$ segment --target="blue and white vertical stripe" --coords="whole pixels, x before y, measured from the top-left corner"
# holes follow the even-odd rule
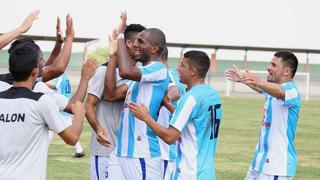
[[[117,150],[117,154],[121,156],[133,157],[142,158],[159,157],[161,155],[159,141],[157,137],[147,125],[143,122],[135,118],[126,106],[129,102],[143,103],[148,107],[150,114],[153,119],[157,119],[157,115],[161,104],[169,83],[169,79],[167,69],[163,63],[157,62],[152,62],[145,66],[139,68],[142,74],[140,82],[134,82],[129,86],[125,102],[125,107],[121,115],[121,119],[118,137]]]
[[[297,125],[299,112],[300,112],[301,102],[300,96],[297,87],[292,80],[281,85],[285,93],[285,100],[278,99],[266,93],[266,98],[264,114],[258,144],[254,156],[252,164],[252,169],[265,174],[273,174],[281,176],[294,176],[297,165],[297,155],[294,143],[295,133]]]

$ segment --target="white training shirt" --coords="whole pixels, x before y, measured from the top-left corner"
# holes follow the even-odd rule
[[[107,69],[107,66],[101,65],[96,71],[93,77],[90,79],[88,87],[88,94],[96,96],[99,100],[96,106],[96,117],[98,122],[100,126],[107,129],[107,135],[109,140],[110,138],[113,147],[107,147],[102,145],[97,141],[97,137],[95,132],[93,129],[91,138],[90,149],[90,154],[97,156],[109,156],[114,149],[116,142],[120,119],[120,114],[123,109],[123,105],[124,101],[119,101],[111,102],[105,101],[103,96],[104,92],[105,77]],[[116,69],[116,86],[118,87],[128,81],[123,79],[119,76],[118,69]]]
[[[59,109],[50,97],[42,93],[36,93],[24,87],[12,87],[6,91],[0,92],[0,132],[3,135],[0,142],[0,179],[22,179],[31,180],[46,179],[47,156],[48,150],[48,130],[50,129],[57,133],[61,132],[68,127],[59,112]]]

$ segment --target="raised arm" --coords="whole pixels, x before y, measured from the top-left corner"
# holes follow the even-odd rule
[[[281,86],[281,85],[276,83],[264,81],[260,79],[253,73],[247,72],[246,74],[245,72],[242,78],[243,83],[244,83],[250,87],[253,86],[260,89],[261,92],[262,90],[273,96],[281,99],[284,100],[285,96],[285,92]]]
[[[99,65],[96,59],[89,58],[88,61],[87,59],[83,65],[81,73],[81,77],[79,85],[74,95],[73,96],[70,100],[67,106],[64,111],[69,112],[70,112],[71,108],[71,106],[74,102],[79,101],[83,102],[87,92],[88,83],[90,79],[94,74],[96,70]]]
[[[130,103],[128,106],[129,106],[130,110],[134,115],[137,118],[145,122],[153,131],[155,133],[164,141],[168,144],[171,144],[175,142],[180,136],[180,132],[176,129],[171,126],[170,126],[167,128],[164,127],[159,124],[154,120],[152,118],[149,114],[147,107],[143,104]]]
[[[99,100],[97,97],[91,94],[88,94],[85,105],[86,109],[86,117],[90,125],[96,133],[97,137],[97,141],[101,144],[105,146],[110,147],[111,146],[111,142],[107,139],[107,131],[105,128],[101,127],[97,120],[96,113],[96,106]]]
[[[75,145],[78,141],[80,137],[82,131],[84,115],[85,115],[85,110],[84,106],[81,102],[77,101],[76,103],[72,104],[71,109],[71,110],[74,115],[74,121],[71,123],[73,124],[58,134],[67,144],[71,145]]]
[[[18,37],[22,34],[28,31],[32,25],[34,21],[35,20],[37,19],[40,12],[41,11],[37,10],[28,15],[23,22],[19,27],[15,29],[0,36],[0,49],[1,49],[7,45],[12,41]]]
[[[117,45],[115,37],[115,30],[113,33],[112,39],[110,36],[109,39],[109,51],[110,59],[108,63],[107,72],[106,71],[105,81],[104,86],[105,84],[104,91],[104,100],[109,101],[113,101],[125,99],[128,88],[129,87],[125,84],[122,85],[117,88],[116,85],[116,68],[117,64],[116,59],[116,47]]]
[[[127,16],[126,12],[122,12],[121,15],[121,22],[118,28],[118,32],[117,51],[117,60],[119,69],[119,73],[122,78],[136,81],[140,81],[142,75],[140,70],[137,68],[135,60],[134,60],[129,56],[125,42],[124,37],[124,33],[126,28],[126,24]]]
[[[72,49],[72,45],[74,37],[74,32],[73,21],[72,17],[68,14],[66,18],[66,38],[61,51],[57,57],[53,60],[52,64],[49,65],[44,67],[42,71],[43,82],[44,81],[45,82],[55,78],[61,75],[66,69],[70,59]]]
[[[55,45],[51,53],[49,58],[46,63],[45,66],[47,66],[53,63],[53,62],[57,57],[61,51],[62,43],[63,45],[64,39],[63,34],[61,30],[60,19],[61,18],[57,17],[56,32],[56,38]]]

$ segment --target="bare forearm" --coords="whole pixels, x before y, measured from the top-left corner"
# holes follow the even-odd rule
[[[250,88],[258,93],[262,93],[262,89],[254,85],[250,84],[248,85],[247,83],[248,88],[249,86]]]
[[[43,77],[43,81],[46,82],[59,76],[64,73],[66,69],[70,59],[72,47],[72,39],[66,39],[66,40],[61,51],[57,57],[53,60],[52,64],[49,65],[44,68],[42,76]]]
[[[260,82],[256,83],[257,84],[255,85],[259,88],[264,90],[265,91],[269,94],[275,97],[282,99],[284,99],[285,95],[284,91],[281,86],[280,84],[269,82]]]
[[[18,28],[16,29],[11,31],[4,34],[0,36],[0,49],[1,49],[7,45],[12,41],[22,34],[23,32],[23,31],[19,29],[21,28]]]
[[[155,133],[164,141],[168,144],[172,144],[174,141],[170,136],[170,134],[168,128],[166,128],[157,123],[156,121],[152,119],[150,115],[147,115],[144,119],[144,121],[153,131]]]
[[[105,83],[104,96],[106,99],[110,99],[115,96],[114,91],[115,93],[116,85],[116,75],[115,77],[116,71],[116,61],[114,60],[110,60],[108,64],[107,73],[106,72]],[[109,57],[112,58],[116,58],[114,57]]]
[[[81,135],[83,124],[83,117],[84,119],[83,115],[79,115],[79,113],[75,113],[74,117],[74,121],[72,123],[71,127],[72,131],[75,136],[76,140],[76,142],[78,141]]]
[[[119,69],[119,73],[122,78],[136,81],[140,81],[141,77],[142,76],[140,71],[139,68],[136,67],[136,63],[129,55],[127,51],[127,48],[123,39],[118,39],[117,47],[117,51],[118,55],[117,61]]]
[[[46,63],[45,66],[50,65],[53,63],[53,62],[57,57],[61,51],[62,44],[58,42],[56,42],[54,47],[51,53],[49,58]]]
[[[89,80],[82,77],[81,77],[79,85],[74,95],[70,100],[72,102],[76,102],[78,100],[82,102],[84,101],[86,95],[88,84],[88,82]]]
[[[88,122],[92,128],[96,131],[98,126],[99,126],[99,125],[96,118],[96,113],[94,107],[91,105],[86,105],[86,117]]]

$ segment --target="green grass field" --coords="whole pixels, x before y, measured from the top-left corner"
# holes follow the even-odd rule
[[[222,98],[223,112],[223,117],[218,139],[219,139],[216,158],[216,169],[217,179],[226,180],[240,180],[244,178],[253,156],[253,152],[257,142],[259,131],[259,126],[261,121],[263,110],[263,97],[260,99]],[[319,121],[320,113],[320,101],[303,102],[298,125],[295,142],[298,153],[298,168],[295,180],[320,180],[320,125]],[[91,134],[91,129],[87,122],[85,124],[81,138],[81,143],[85,149],[87,154],[84,158],[78,159],[71,158],[74,152],[73,148],[66,145],[56,136],[50,146],[48,157],[47,179],[52,180],[73,179],[78,180],[85,180],[89,179],[89,145]]]

